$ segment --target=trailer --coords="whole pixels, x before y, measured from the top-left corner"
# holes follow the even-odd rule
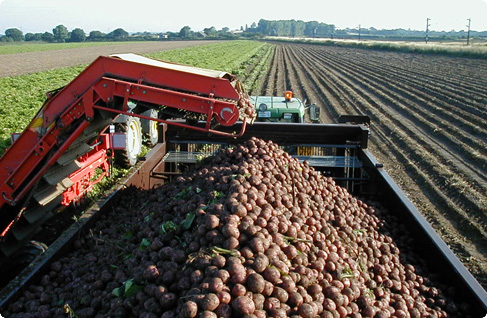
[[[117,186],[93,207],[87,211],[65,232],[0,292],[0,313],[5,311],[33,284],[38,284],[54,263],[68,255],[76,239],[87,233],[100,217],[110,212],[124,194],[124,189],[133,186],[143,190],[149,190],[180,180],[181,175],[205,158],[255,137],[277,143],[286,153],[310,166],[322,175],[330,178],[356,197],[378,201],[409,230],[411,244],[422,262],[434,269],[436,279],[451,292],[455,299],[471,317],[482,317],[487,311],[487,293],[458,259],[368,150],[369,127],[363,124],[309,124],[258,122],[247,125],[255,113],[244,91],[230,74],[173,65],[169,68],[161,62],[130,56],[122,57],[101,57],[68,86],[51,98],[24,132],[0,160],[1,215],[5,238],[16,238],[15,227],[34,223],[37,230],[42,223],[28,222],[27,216],[38,208],[40,193],[37,182],[46,182],[45,176],[53,174],[53,166],[59,165],[60,158],[71,158],[72,162],[81,156],[72,149],[72,144],[86,144],[92,147],[80,155],[90,154],[100,144],[103,137],[108,145],[115,138],[106,128],[120,115],[152,120],[156,119],[141,113],[151,109],[167,111],[170,116],[158,115],[158,141],[142,162],[138,163],[122,184]],[[130,111],[128,105],[133,101],[141,110]],[[112,295],[117,297],[123,294],[123,288],[111,291]],[[188,120],[174,120],[170,117],[187,117],[187,111],[192,112]],[[93,131],[86,137],[86,130],[93,127]],[[71,315],[69,304],[64,309]],[[35,200],[35,210],[29,204]],[[58,186],[61,181],[50,185]],[[123,285],[127,291],[128,283]]]

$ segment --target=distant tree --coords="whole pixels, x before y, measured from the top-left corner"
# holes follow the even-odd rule
[[[180,30],[179,35],[182,38],[188,38],[192,36],[193,34],[193,32],[189,26],[185,26]]]
[[[41,37],[42,41],[49,42],[50,42],[50,43],[55,41],[55,38],[53,34],[49,32],[44,32],[46,33],[43,33]]]
[[[86,36],[85,32],[81,29],[79,28],[75,28],[75,29],[71,31],[70,37],[70,41],[73,42],[82,42],[86,40]]]
[[[9,37],[5,36],[0,36],[0,42],[13,42],[13,39]]]
[[[251,27],[252,29],[257,28],[257,25],[254,21],[251,25]]]
[[[291,36],[296,37],[301,37],[304,35],[304,31],[306,26],[306,23],[300,20],[294,21],[296,20],[292,20],[287,22],[290,24]]]
[[[227,33],[231,30],[227,27],[223,27],[221,31],[223,33]]]
[[[175,39],[180,37],[180,33],[178,32],[167,32],[166,34],[168,39]]]
[[[10,38],[14,41],[22,41],[24,40],[24,36],[22,31],[16,28],[10,28],[5,31],[5,36],[9,37]]]
[[[213,27],[203,29],[203,31],[207,36],[212,37],[216,36],[217,35],[217,31],[216,31],[215,27],[211,26]]]
[[[42,41],[42,37],[43,33],[36,33],[34,34],[35,40],[36,41]]]
[[[259,33],[263,35],[278,36],[294,36],[299,37],[303,36],[312,37],[322,37],[329,36],[334,33],[334,25],[331,25],[314,21],[306,22],[299,20],[267,20],[261,19],[259,22],[257,27],[245,31],[251,33]]]
[[[65,42],[68,37],[68,32],[67,28],[63,25],[58,25],[53,29],[53,33],[55,41],[61,43]]]
[[[121,28],[118,28],[113,31],[107,34],[107,38],[116,39],[116,40],[121,39],[128,37],[129,34],[125,30]]]
[[[31,33],[26,33],[24,37],[24,40],[27,41],[35,41],[36,39],[36,38],[35,34]]]
[[[93,31],[91,31],[89,35],[88,40],[93,41],[98,41],[102,40],[106,38],[106,34],[102,33],[101,31],[95,30]]]

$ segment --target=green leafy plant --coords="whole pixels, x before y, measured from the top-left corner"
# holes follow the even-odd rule
[[[177,229],[177,225],[172,221],[167,221],[161,225],[161,230],[163,234],[166,234],[172,231],[176,231]]]
[[[149,241],[145,238],[144,237],[139,245],[139,249],[144,250],[151,245],[150,241]]]
[[[112,294],[117,297],[128,297],[133,296],[143,289],[144,287],[140,285],[138,285],[134,283],[134,279],[133,278],[124,282],[122,286],[117,288],[113,289]]]

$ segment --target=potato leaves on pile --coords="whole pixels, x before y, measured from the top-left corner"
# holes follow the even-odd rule
[[[53,264],[50,273],[43,277],[43,293],[34,286],[18,301],[9,308],[13,317],[27,317],[13,313],[31,309],[36,304],[49,316],[66,316],[66,307],[79,317],[319,317],[327,318],[344,317],[457,317],[466,309],[446,298],[445,293],[433,286],[420,270],[407,262],[403,252],[386,232],[387,224],[379,218],[383,208],[374,208],[355,198],[329,178],[321,175],[305,163],[300,163],[273,143],[253,138],[244,144],[228,149],[202,161],[176,181],[148,193],[131,190],[134,195],[125,195],[109,219],[103,220],[92,233],[78,242],[79,251],[71,256]],[[125,219],[130,214],[135,220]]]

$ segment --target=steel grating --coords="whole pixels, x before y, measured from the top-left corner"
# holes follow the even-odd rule
[[[293,156],[297,158],[300,162],[307,161],[310,166],[319,167],[329,167],[350,168],[361,168],[362,164],[358,158],[354,156]]]
[[[170,151],[164,156],[162,160],[165,162],[172,163],[195,163],[203,158],[207,156],[207,155],[201,152],[189,152],[185,151],[177,152]]]

